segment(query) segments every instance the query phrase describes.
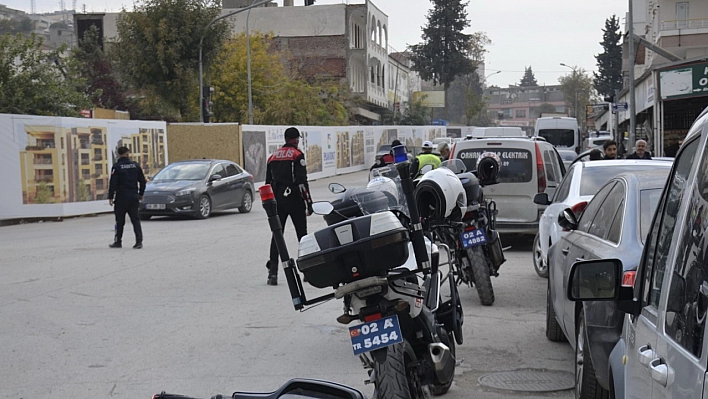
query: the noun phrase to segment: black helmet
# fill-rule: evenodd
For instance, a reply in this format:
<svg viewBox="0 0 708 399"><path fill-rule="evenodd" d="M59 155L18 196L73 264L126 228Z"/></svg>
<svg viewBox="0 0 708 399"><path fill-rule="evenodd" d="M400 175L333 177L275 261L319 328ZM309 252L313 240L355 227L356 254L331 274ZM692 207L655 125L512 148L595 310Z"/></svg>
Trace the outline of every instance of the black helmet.
<svg viewBox="0 0 708 399"><path fill-rule="evenodd" d="M294 127L290 127L285 130L284 136L285 140L287 140L301 137L298 129Z"/></svg>

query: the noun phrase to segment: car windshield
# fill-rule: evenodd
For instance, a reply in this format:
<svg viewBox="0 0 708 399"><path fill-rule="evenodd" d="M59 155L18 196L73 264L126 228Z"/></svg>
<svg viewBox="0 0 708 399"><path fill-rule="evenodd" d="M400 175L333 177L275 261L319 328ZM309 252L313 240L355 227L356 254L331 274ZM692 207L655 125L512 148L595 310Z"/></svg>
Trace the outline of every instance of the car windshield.
<svg viewBox="0 0 708 399"><path fill-rule="evenodd" d="M652 219L662 192L662 188L658 188L654 189L649 189L641 190L640 195L640 213L639 217L640 237L642 244L644 244L650 228L651 227Z"/></svg>
<svg viewBox="0 0 708 399"><path fill-rule="evenodd" d="M571 151L558 151L559 155L560 155L562 160L565 161L572 161L578 156L575 152Z"/></svg>
<svg viewBox="0 0 708 399"><path fill-rule="evenodd" d="M501 163L499 171L499 183L519 183L530 182L533 176L533 158L531 152L527 150L518 148L513 148L495 147L494 151L500 159ZM474 148L459 151L455 156L464 162L467 170L474 171L477 169L477 162L479 158L484 151L478 148Z"/></svg>
<svg viewBox="0 0 708 399"><path fill-rule="evenodd" d="M379 147L379 152L389 152L391 149L391 145L383 145Z"/></svg>
<svg viewBox="0 0 708 399"><path fill-rule="evenodd" d="M167 166L158 173L151 181L185 180L201 180L205 178L209 170L210 164L201 162L199 163L176 163Z"/></svg>
<svg viewBox="0 0 708 399"><path fill-rule="evenodd" d="M595 195L600 188L612 178L621 173L631 171L642 171L655 170L661 167L654 165L643 165L630 164L626 165L609 165L597 167L589 167L583 168L580 187L580 196ZM667 162L667 166L671 167Z"/></svg>
<svg viewBox="0 0 708 399"><path fill-rule="evenodd" d="M545 140L554 146L569 147L573 147L575 142L575 131L572 129L543 129L539 131L539 136L543 137Z"/></svg>

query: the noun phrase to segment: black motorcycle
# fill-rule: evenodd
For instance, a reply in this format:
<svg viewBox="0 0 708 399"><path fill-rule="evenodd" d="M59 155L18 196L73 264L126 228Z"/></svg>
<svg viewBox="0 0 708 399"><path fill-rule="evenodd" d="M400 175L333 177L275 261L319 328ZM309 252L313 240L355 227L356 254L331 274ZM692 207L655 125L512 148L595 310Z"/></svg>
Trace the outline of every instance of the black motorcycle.
<svg viewBox="0 0 708 399"><path fill-rule="evenodd" d="M362 323L348 328L354 355L358 356L369 375L367 382L375 384L375 397L413 399L446 393L453 381L455 366L455 339L461 340L462 316L454 278L450 278L450 299L444 302L441 297L441 284L446 278L438 267L439 254L436 246L424 237L417 208L414 202L413 185L408 173L401 173L394 185L347 190L342 185L332 184L329 190L342 194L339 200L312 204L316 213L324 215L329 227L303 237L300 242L297 263L289 257L278 218L276 205L268 186L259 188L284 268L294 307L297 311L333 298L343 300L344 312L336 321L346 325L356 321ZM295 266L304 274L309 284L318 288L331 287L334 292L308 301ZM408 171L408 161L396 165L398 171ZM397 193L402 193L407 200L407 206L402 206ZM385 178L389 184L394 179Z"/></svg>
<svg viewBox="0 0 708 399"><path fill-rule="evenodd" d="M481 304L489 307L496 300L491 280L492 276L497 277L499 268L505 261L501 241L495 227L497 210L495 201L484 199L483 187L498 183L499 162L490 155L482 154L476 172L466 172L464 163L460 160L452 160L444 162L442 167L450 169L460 180L465 190L467 203L465 213L456 217L440 218L426 217L431 215L421 210L424 221L424 228L432 240L443 243L449 247L458 283L463 283L476 287ZM431 209L438 207L436 196L422 184L416 187L416 195L418 204L432 202Z"/></svg>

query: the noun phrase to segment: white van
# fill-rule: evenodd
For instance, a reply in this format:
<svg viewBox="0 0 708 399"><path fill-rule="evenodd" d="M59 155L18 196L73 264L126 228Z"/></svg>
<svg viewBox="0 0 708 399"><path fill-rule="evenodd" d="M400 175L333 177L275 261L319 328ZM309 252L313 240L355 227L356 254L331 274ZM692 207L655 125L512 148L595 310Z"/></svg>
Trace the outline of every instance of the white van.
<svg viewBox="0 0 708 399"><path fill-rule="evenodd" d="M472 130L472 134L468 137L478 138L489 137L527 137L524 131L519 127L507 127L476 127Z"/></svg>
<svg viewBox="0 0 708 399"><path fill-rule="evenodd" d="M568 117L541 117L536 120L534 137L541 137L558 149L569 149L579 153L581 144L580 139L579 127L576 119Z"/></svg>

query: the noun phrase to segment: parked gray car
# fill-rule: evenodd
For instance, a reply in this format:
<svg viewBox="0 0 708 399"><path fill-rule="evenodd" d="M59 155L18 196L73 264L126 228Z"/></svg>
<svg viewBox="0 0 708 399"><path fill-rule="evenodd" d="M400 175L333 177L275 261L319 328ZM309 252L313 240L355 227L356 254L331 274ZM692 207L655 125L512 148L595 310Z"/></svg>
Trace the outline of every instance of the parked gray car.
<svg viewBox="0 0 708 399"><path fill-rule="evenodd" d="M646 239L646 245L639 262L633 287L624 285L622 271L626 269L625 260L607 255L605 259L575 263L569 273L571 283L566 294L573 301L606 301L626 313L621 339L610 355L611 385L610 395L618 399L641 398L679 398L698 399L708 397L708 386L705 382L708 369L708 342L706 334L708 307L708 190L708 108L706 108L690 129L679 151L662 193Z"/></svg>
<svg viewBox="0 0 708 399"><path fill-rule="evenodd" d="M253 176L234 162L223 160L204 159L182 161L176 162L168 165L155 175L147 185L143 200L140 206L140 218L146 221L153 216L168 216L185 215L203 219L208 218L213 211L238 208L241 213L246 213L251 211L255 191L253 181Z"/></svg>
<svg viewBox="0 0 708 399"><path fill-rule="evenodd" d="M651 171L635 171L622 173L609 180L590 201L578 221L570 207L561 212L558 219L559 225L570 232L552 246L549 252L549 279L547 296L546 335L552 341L568 340L576 353L576 398L606 398L610 383L608 361L610 353L620 338L624 313L617 311L612 302L571 302L566 295L569 283L569 270L576 261L596 259L607 257L622 259L624 266L624 279L632 281L657 204L670 169L670 163L660 162L667 165Z"/></svg>

